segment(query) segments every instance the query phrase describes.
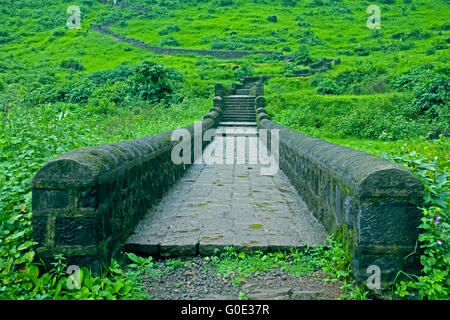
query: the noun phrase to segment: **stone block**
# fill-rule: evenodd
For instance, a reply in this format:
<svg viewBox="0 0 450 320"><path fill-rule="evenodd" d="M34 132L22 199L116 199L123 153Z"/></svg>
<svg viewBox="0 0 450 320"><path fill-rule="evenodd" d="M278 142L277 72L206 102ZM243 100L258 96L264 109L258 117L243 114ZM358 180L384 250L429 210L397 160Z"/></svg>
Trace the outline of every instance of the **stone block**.
<svg viewBox="0 0 450 320"><path fill-rule="evenodd" d="M38 211L36 212L44 211L48 209L66 209L69 205L69 196L68 191L64 190L40 189L34 189L32 195L32 205L33 211Z"/></svg>

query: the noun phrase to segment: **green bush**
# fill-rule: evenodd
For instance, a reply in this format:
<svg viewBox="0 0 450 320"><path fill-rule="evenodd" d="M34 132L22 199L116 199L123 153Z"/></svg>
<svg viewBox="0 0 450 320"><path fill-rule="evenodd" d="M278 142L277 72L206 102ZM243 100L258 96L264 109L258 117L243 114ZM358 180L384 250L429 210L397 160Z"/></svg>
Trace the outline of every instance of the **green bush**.
<svg viewBox="0 0 450 320"><path fill-rule="evenodd" d="M183 80L181 74L175 69L164 66L151 61L145 61L137 66L135 75L131 80L131 92L138 98L152 102L158 102L171 96L171 95L180 85Z"/></svg>
<svg viewBox="0 0 450 320"><path fill-rule="evenodd" d="M71 69L75 70L80 71L85 69L81 62L77 60L73 59L69 59L61 62L60 66L63 68L67 69Z"/></svg>
<svg viewBox="0 0 450 320"><path fill-rule="evenodd" d="M244 43L238 38L234 36L229 36L231 37L220 38L216 38L211 41L210 49L214 50L237 50L244 49L245 47L245 43Z"/></svg>
<svg viewBox="0 0 450 320"><path fill-rule="evenodd" d="M369 54L369 50L367 48L360 46L359 46L354 49L354 53L358 56L368 56Z"/></svg>
<svg viewBox="0 0 450 320"><path fill-rule="evenodd" d="M160 42L160 46L165 47L163 46L174 47L179 47L180 45L180 44L175 38L171 37L164 37Z"/></svg>
<svg viewBox="0 0 450 320"><path fill-rule="evenodd" d="M306 45L300 45L297 51L292 54L294 61L297 65L307 65L313 62L313 60L310 55L309 47Z"/></svg>
<svg viewBox="0 0 450 320"><path fill-rule="evenodd" d="M431 79L435 73L436 73L432 64L423 64L414 68L401 74L393 77L390 80L391 85L397 90L403 92L412 90L417 86L421 85L424 81L429 81L426 79Z"/></svg>
<svg viewBox="0 0 450 320"><path fill-rule="evenodd" d="M341 88L343 93L352 94L364 94L377 92L381 92L386 90L388 85L388 81L386 79L386 70L376 67L366 67L364 68L360 68L353 70L349 70L339 73L336 80L337 85Z"/></svg>
<svg viewBox="0 0 450 320"><path fill-rule="evenodd" d="M135 73L135 69L132 65L126 62L121 64L121 65L114 69L107 70L103 70L91 73L86 76L91 81L96 85L103 85L108 80L113 83L120 81L125 81Z"/></svg>
<svg viewBox="0 0 450 320"><path fill-rule="evenodd" d="M236 80L240 80L243 77L248 76L252 76L254 71L251 65L244 65L234 71L235 77Z"/></svg>
<svg viewBox="0 0 450 320"><path fill-rule="evenodd" d="M167 25L160 29L158 32L159 35L168 35L168 34L180 31L180 28L175 24L169 24L171 25Z"/></svg>
<svg viewBox="0 0 450 320"><path fill-rule="evenodd" d="M325 79L319 83L316 88L318 93L321 94L339 94L342 92L341 91L338 85L333 80L329 79Z"/></svg>
<svg viewBox="0 0 450 320"><path fill-rule="evenodd" d="M269 16L267 17L267 21L276 23L278 20L276 15L272 15L274 16Z"/></svg>
<svg viewBox="0 0 450 320"><path fill-rule="evenodd" d="M77 104L86 104L91 94L95 88L95 85L88 79L81 79L80 81L72 82L65 85L59 89L58 94L58 100L60 101L72 103Z"/></svg>
<svg viewBox="0 0 450 320"><path fill-rule="evenodd" d="M299 38L300 36L299 44L301 45L305 44L313 46L322 45L326 45L326 43L319 38L311 29L307 29L305 30L300 32Z"/></svg>
<svg viewBox="0 0 450 320"><path fill-rule="evenodd" d="M282 5L284 6L291 7L295 7L297 4L297 0L282 0Z"/></svg>
<svg viewBox="0 0 450 320"><path fill-rule="evenodd" d="M432 80L428 83L421 86L417 86L414 90L414 98L413 103L416 107L419 112L419 114L423 114L427 113L436 118L440 117L439 116L440 106L446 106L448 109L449 99L450 85L450 81L448 77L442 76L438 76Z"/></svg>

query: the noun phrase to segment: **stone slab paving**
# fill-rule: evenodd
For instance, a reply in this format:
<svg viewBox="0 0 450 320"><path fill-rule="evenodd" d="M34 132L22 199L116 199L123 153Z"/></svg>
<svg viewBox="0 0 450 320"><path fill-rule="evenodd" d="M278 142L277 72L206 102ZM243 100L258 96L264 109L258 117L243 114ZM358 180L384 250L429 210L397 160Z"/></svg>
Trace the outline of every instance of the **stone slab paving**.
<svg viewBox="0 0 450 320"><path fill-rule="evenodd" d="M192 165L156 206L138 225L134 233L126 242L126 249L134 251L165 256L193 255L197 254L208 255L213 254L215 249L221 251L228 245L244 251L254 250L273 251L294 247L315 246L322 244L326 237L326 233L321 223L311 214L285 174L280 170L273 176L261 176L261 165L250 163L248 143L245 154L245 163L227 164L226 154L230 154L224 150L223 164L200 164ZM205 149L204 154L210 154L221 142L224 149L226 145L225 139L238 139L232 135L222 138L219 134L211 144ZM248 128L237 129L233 128L233 132L242 139L241 133L248 132ZM236 151L233 159L237 162ZM258 139L252 135L253 139Z"/></svg>

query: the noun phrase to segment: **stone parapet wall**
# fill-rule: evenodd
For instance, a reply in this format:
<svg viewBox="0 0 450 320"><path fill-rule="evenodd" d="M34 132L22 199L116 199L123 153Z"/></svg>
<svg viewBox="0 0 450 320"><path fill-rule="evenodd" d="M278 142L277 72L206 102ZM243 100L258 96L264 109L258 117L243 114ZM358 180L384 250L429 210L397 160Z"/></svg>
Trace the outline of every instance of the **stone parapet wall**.
<svg viewBox="0 0 450 320"><path fill-rule="evenodd" d="M109 35L119 40L133 45L140 48L151 51L158 54L164 54L175 55L179 54L186 55L193 55L191 54L206 56L211 56L220 59L237 59L253 54L266 54L270 55L277 52L271 51L261 51L223 50L213 50L191 49L164 47L155 46L149 45L141 41L131 38L126 37L122 35L115 33L108 28L108 26L117 22L119 20L113 20L108 22L103 25L99 25L91 24L90 28L101 33Z"/></svg>
<svg viewBox="0 0 450 320"><path fill-rule="evenodd" d="M415 251L420 213L418 206L422 204L424 187L417 178L404 168L372 155L314 138L278 125L267 118L262 110L258 114L258 127L262 129L279 129L280 148L279 155L280 167L290 180L315 216L322 222L329 234L344 229L351 250L353 274L360 282L368 279L367 267L374 265L380 268L383 283L388 283L393 280L399 270L417 267L416 255L411 255L409 261L405 261L405 257Z"/></svg>
<svg viewBox="0 0 450 320"><path fill-rule="evenodd" d="M89 266L94 270L100 270L102 265L108 264L134 229L137 223L183 174L187 166L174 164L171 158L172 149L178 143L171 140L172 131L134 140L72 150L49 161L37 172L32 181L33 237L37 243L36 250L37 256L47 262L57 254L62 254L67 257L70 264ZM202 132L216 126L219 118L219 112L212 110L202 122ZM194 136L194 124L184 128Z"/></svg>

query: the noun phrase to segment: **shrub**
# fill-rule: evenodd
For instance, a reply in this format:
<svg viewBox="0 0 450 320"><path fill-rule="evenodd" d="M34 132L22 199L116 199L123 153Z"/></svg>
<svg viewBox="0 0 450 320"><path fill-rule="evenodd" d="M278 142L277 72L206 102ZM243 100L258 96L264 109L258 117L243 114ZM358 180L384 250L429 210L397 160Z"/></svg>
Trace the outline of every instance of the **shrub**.
<svg viewBox="0 0 450 320"><path fill-rule="evenodd" d="M234 71L235 76L236 80L240 80L243 77L248 76L252 76L253 74L253 67L250 65L245 65L235 70Z"/></svg>
<svg viewBox="0 0 450 320"><path fill-rule="evenodd" d="M244 43L238 38L234 36L228 36L230 37L220 38L216 38L211 41L210 49L214 50L237 50L246 48L245 43Z"/></svg>
<svg viewBox="0 0 450 320"><path fill-rule="evenodd" d="M282 5L284 6L293 7L297 5L297 0L282 0Z"/></svg>
<svg viewBox="0 0 450 320"><path fill-rule="evenodd" d="M164 37L160 42L160 46L165 47L163 46L174 47L179 47L180 45L178 41L174 38L172 37Z"/></svg>
<svg viewBox="0 0 450 320"><path fill-rule="evenodd" d="M164 66L151 61L145 61L136 67L136 74L131 80L131 92L138 98L152 102L158 102L166 98L173 93L183 80L181 74L175 69Z"/></svg>
<svg viewBox="0 0 450 320"><path fill-rule="evenodd" d="M232 0L213 0L213 1L212 5L216 7L221 7L230 6L234 4L234 1Z"/></svg>
<svg viewBox="0 0 450 320"><path fill-rule="evenodd" d="M329 79L324 79L324 80L317 84L317 92L320 94L340 94L341 91L338 85L333 80Z"/></svg>
<svg viewBox="0 0 450 320"><path fill-rule="evenodd" d="M370 93L382 91L386 88L388 84L386 78L385 79L386 72L383 68L371 67L369 68L361 68L353 70L349 70L339 73L335 80L340 88L342 88L342 93L353 94Z"/></svg>
<svg viewBox="0 0 450 320"><path fill-rule="evenodd" d="M354 53L358 56L368 56L369 54L369 50L367 48L360 46L359 46L354 49Z"/></svg>
<svg viewBox="0 0 450 320"><path fill-rule="evenodd" d="M80 71L85 69L81 62L77 60L73 59L69 59L61 62L61 67L67 69L71 69L75 70Z"/></svg>
<svg viewBox="0 0 450 320"><path fill-rule="evenodd" d="M321 45L325 45L326 43L317 37L313 31L309 29L307 29L300 34L300 38L299 43L302 44L307 44L312 46Z"/></svg>
<svg viewBox="0 0 450 320"><path fill-rule="evenodd" d="M446 31L450 30L450 21L449 21L445 23L441 26L441 30L445 30Z"/></svg>
<svg viewBox="0 0 450 320"><path fill-rule="evenodd" d="M402 92L407 91L413 90L417 85L421 85L425 81L427 81L427 79L431 79L435 73L433 64L423 64L399 75L393 77L390 81L392 86L397 90Z"/></svg>
<svg viewBox="0 0 450 320"><path fill-rule="evenodd" d="M171 25L167 25L160 29L158 32L159 35L167 35L171 33L180 31L180 28L175 24L169 24Z"/></svg>
<svg viewBox="0 0 450 320"><path fill-rule="evenodd" d="M376 29L371 31L370 35L366 36L365 39L371 39L382 38L383 36L383 35L382 31L378 30L377 31Z"/></svg>
<svg viewBox="0 0 450 320"><path fill-rule="evenodd" d="M434 117L438 118L439 114L439 107L441 106L448 105L449 99L450 85L450 81L448 77L443 76L439 76L431 80L432 81L422 86L417 86L414 91L414 98L413 102L420 114L428 113Z"/></svg>
<svg viewBox="0 0 450 320"><path fill-rule="evenodd" d="M58 101L69 102L75 104L86 104L91 94L96 87L94 83L88 79L84 78L79 81L74 82L64 85L58 92Z"/></svg>
<svg viewBox="0 0 450 320"><path fill-rule="evenodd" d="M53 32L52 35L54 37L60 37L65 35L65 30L57 30Z"/></svg>
<svg viewBox="0 0 450 320"><path fill-rule="evenodd" d="M297 51L293 53L293 57L294 61L297 65L308 65L308 64L313 62L313 59L310 57L309 52L309 47L306 45L300 45L298 50Z"/></svg>
<svg viewBox="0 0 450 320"><path fill-rule="evenodd" d="M88 101L89 105L98 105L102 100L106 105L110 102L118 105L123 103L130 91L130 87L128 82L116 82L114 83L108 80L103 86L99 86L94 89Z"/></svg>
<svg viewBox="0 0 450 320"><path fill-rule="evenodd" d="M108 81L112 83L119 81L125 81L134 74L135 68L131 66L127 61L116 68L109 70L103 70L91 73L92 74L87 75L87 78L97 85L102 85Z"/></svg>
<svg viewBox="0 0 450 320"><path fill-rule="evenodd" d="M275 24L278 20L276 15L272 15L274 16L268 16L267 19L269 22L274 22Z"/></svg>

